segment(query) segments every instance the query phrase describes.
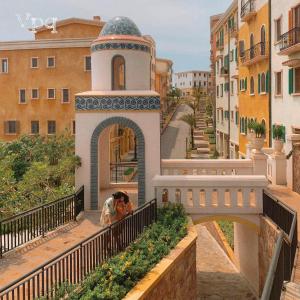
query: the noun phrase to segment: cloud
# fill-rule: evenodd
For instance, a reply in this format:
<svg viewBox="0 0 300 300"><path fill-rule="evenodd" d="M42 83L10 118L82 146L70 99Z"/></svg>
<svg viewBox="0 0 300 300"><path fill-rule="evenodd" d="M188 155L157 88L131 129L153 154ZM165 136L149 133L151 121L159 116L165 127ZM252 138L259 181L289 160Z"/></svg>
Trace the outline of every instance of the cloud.
<svg viewBox="0 0 300 300"><path fill-rule="evenodd" d="M0 4L0 40L30 39L33 36L20 26L16 14L20 14L23 16L28 12L34 16L44 18L53 16L61 19L71 17L75 17L90 18L94 15L100 15L104 21L118 15L124 15L133 19L143 33L152 35L156 41L158 56L170 58L174 60L174 66L175 70L194 69L202 68L207 69L209 65L209 52L210 48L209 39L210 34L209 23L209 19L210 15L217 14L225 10L230 5L231 0L128 0L56 0L18 0L4 1L2 0Z"/></svg>

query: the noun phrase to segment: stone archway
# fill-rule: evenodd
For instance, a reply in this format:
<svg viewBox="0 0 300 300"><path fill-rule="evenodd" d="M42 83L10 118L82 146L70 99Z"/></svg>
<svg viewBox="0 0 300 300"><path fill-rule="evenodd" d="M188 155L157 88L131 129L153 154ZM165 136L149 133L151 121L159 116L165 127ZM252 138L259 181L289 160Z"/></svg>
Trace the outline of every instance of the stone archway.
<svg viewBox="0 0 300 300"><path fill-rule="evenodd" d="M137 124L131 120L124 117L112 117L103 121L97 126L93 132L91 139L91 151L90 155L91 161L91 177L90 181L91 195L91 210L98 210L99 186L99 165L98 156L99 150L98 141L101 134L104 129L112 125L116 124L121 125L125 127L131 128L133 130L138 141L137 148L138 172L138 206L142 205L145 201L145 141L143 132Z"/></svg>

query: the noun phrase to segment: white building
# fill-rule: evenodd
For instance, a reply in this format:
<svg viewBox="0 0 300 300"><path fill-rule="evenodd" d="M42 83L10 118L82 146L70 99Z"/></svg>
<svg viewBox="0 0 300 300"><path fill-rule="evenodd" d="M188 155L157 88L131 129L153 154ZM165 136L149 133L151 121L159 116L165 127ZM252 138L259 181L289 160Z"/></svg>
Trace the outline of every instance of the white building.
<svg viewBox="0 0 300 300"><path fill-rule="evenodd" d="M238 16L237 17L238 3L236 0L232 4L212 30L214 34L218 35L215 67L216 73L216 138L217 150L222 157L235 159L239 157L239 125L238 96L238 52L237 48Z"/></svg>
<svg viewBox="0 0 300 300"><path fill-rule="evenodd" d="M208 93L212 86L211 75L210 71L205 71L193 70L191 71L179 72L174 74L173 77L173 86L181 90L182 94L183 97L190 96L192 96L193 92L193 88L202 88L204 93Z"/></svg>
<svg viewBox="0 0 300 300"><path fill-rule="evenodd" d="M274 25L272 32L272 122L273 126L276 124L284 126L286 134L285 145L285 154L293 154L288 156L287 165L287 180L288 186L292 188L296 191L300 192L300 187L296 182L296 177L300 178L300 147L298 143L300 142L300 4L299 0L285 0L283 9L281 0L273 0L272 5L272 21Z"/></svg>

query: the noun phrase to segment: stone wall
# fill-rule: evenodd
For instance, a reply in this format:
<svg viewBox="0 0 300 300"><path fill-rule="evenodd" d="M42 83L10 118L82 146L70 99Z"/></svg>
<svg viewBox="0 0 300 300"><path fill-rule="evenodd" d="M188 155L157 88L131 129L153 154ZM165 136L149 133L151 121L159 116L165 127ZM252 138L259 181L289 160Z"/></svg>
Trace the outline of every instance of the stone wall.
<svg viewBox="0 0 300 300"><path fill-rule="evenodd" d="M272 222L268 219L264 217L261 217L261 228L259 238L259 291L261 295L263 289L269 268L272 257L274 252L274 248L278 237L279 232Z"/></svg>
<svg viewBox="0 0 300 300"><path fill-rule="evenodd" d="M179 243L174 250L146 275L146 277L139 282L126 296L124 300L181 300L183 299L196 300L197 289L196 272L196 244L197 234L193 226L189 228L188 236Z"/></svg>

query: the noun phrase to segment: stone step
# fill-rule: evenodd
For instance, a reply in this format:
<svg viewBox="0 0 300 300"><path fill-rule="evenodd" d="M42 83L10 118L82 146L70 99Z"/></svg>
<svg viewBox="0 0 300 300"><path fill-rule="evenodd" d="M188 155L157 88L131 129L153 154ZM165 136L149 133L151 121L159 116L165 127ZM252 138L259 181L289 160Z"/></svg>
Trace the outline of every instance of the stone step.
<svg viewBox="0 0 300 300"><path fill-rule="evenodd" d="M209 159L209 154L191 154L191 158L194 159Z"/></svg>
<svg viewBox="0 0 300 300"><path fill-rule="evenodd" d="M195 129L194 132L194 136L204 136L204 131L203 130Z"/></svg>
<svg viewBox="0 0 300 300"><path fill-rule="evenodd" d="M209 149L207 148L197 148L197 153L200 154L209 154Z"/></svg>

